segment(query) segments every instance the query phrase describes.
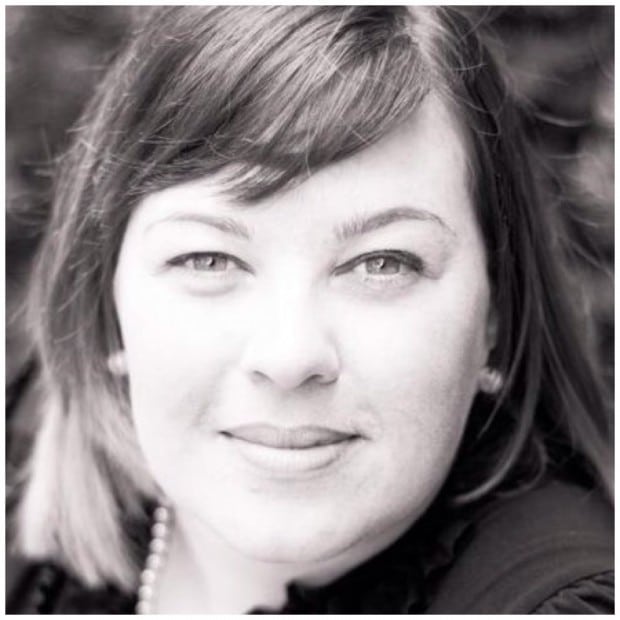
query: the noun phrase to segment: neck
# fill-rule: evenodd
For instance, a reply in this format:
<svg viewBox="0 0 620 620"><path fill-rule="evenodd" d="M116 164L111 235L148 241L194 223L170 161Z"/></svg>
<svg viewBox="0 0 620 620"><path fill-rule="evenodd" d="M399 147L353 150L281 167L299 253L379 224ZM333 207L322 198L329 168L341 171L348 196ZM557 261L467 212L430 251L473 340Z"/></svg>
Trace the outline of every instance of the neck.
<svg viewBox="0 0 620 620"><path fill-rule="evenodd" d="M265 563L247 558L228 545L203 525L188 519L177 517L164 569L161 576L156 605L158 613L205 613L244 614L256 607L264 607L276 610L282 607L286 600L286 585L294 576L289 566Z"/></svg>
<svg viewBox="0 0 620 620"><path fill-rule="evenodd" d="M286 587L292 580L310 586L319 586L331 582L372 555L377 550L361 548L325 562L308 564L266 562L248 557L229 545L203 523L185 515L177 514L165 566L160 577L155 605L157 613L199 613L244 614L257 607L276 611L282 608L286 602Z"/></svg>

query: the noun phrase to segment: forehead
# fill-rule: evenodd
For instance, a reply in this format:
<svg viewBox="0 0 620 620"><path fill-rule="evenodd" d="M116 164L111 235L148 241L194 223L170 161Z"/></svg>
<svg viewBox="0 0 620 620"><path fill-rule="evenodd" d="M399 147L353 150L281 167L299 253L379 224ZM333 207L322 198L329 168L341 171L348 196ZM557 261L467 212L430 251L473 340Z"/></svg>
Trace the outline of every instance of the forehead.
<svg viewBox="0 0 620 620"><path fill-rule="evenodd" d="M429 95L410 119L376 143L350 157L320 169L291 189L270 196L250 206L238 204L224 192L224 185L217 175L197 181L177 185L146 197L137 208L132 218L134 226L146 226L178 214L189 213L232 216L249 224L284 222L310 225L318 221L336 222L358 215L367 216L387 208L410 207L425 210L457 228L474 219L469 190L469 172L466 142L456 118L437 97Z"/></svg>

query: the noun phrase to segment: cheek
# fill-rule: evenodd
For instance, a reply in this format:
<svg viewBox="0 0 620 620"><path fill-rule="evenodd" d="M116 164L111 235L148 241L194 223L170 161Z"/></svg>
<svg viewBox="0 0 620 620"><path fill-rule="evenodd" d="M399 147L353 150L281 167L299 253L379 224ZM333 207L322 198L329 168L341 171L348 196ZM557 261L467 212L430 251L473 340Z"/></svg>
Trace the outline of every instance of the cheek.
<svg viewBox="0 0 620 620"><path fill-rule="evenodd" d="M436 409L444 397L453 400L455 394L462 395L463 391L469 392L475 385L479 370L484 364L487 354L485 340L488 305L486 287L484 280L475 292L464 291L448 282L433 289L429 288L397 305L387 308L380 306L367 306L347 315L347 323L341 329L349 334L346 345L344 367L357 374L359 379L370 383L374 389L387 395L419 390L419 396L429 395Z"/></svg>
<svg viewBox="0 0 620 620"><path fill-rule="evenodd" d="M149 284L147 277L136 278L134 284L130 272L124 274L123 294L117 302L120 325L128 363L131 405L137 431L144 450L162 458L167 454L176 459L186 449L188 440L196 439L198 426L208 422L210 411L219 398L223 379L229 370L239 336L234 328L235 318L228 307L225 313L221 304L205 308L205 301L180 297L159 284Z"/></svg>
<svg viewBox="0 0 620 620"><path fill-rule="evenodd" d="M387 317L382 308L366 309L346 328L353 334L364 333L364 338L350 337L345 366L366 400L366 407L376 412L385 446L391 451L393 468L403 472L414 463L414 472L434 464L448 466L457 449L477 387L479 371L486 361L486 322L488 299L486 282L482 279L477 290L467 290L451 280L414 296L398 307L391 307Z"/></svg>

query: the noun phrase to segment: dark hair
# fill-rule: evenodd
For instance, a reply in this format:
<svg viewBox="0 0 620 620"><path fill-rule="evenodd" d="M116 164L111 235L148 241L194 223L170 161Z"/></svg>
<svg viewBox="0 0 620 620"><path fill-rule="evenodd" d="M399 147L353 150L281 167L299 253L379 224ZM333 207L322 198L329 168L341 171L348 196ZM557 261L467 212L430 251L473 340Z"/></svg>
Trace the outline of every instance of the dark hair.
<svg viewBox="0 0 620 620"><path fill-rule="evenodd" d="M155 8L102 82L76 129L74 144L62 162L51 223L39 255L32 283L31 318L50 402L36 446L30 490L24 501L24 547L34 553L53 552L91 584L110 578L126 588L133 585L131 564L124 553L120 513L138 513L141 499L155 492L133 437L126 387L106 369L106 356L122 347L112 297L112 280L124 229L135 204L148 193L218 172L226 176L226 191L246 206L301 181L316 170L367 147L411 116L428 93L434 91L459 119L470 149L472 194L485 241L494 306L500 324L491 362L507 378L497 400L478 395L447 488L457 503L479 500L495 490L518 490L553 468L573 467L610 489L610 448L599 382L582 340L548 213L539 199L516 114L499 73L472 24L457 10L440 8L303 6L239 7L176 6ZM85 519L85 511L98 511L97 519Z"/></svg>

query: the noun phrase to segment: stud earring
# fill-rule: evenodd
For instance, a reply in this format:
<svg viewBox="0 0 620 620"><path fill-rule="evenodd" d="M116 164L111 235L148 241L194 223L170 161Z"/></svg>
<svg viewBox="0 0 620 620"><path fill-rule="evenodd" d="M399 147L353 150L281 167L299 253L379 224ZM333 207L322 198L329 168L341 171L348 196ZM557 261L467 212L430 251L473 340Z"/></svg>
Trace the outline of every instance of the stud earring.
<svg viewBox="0 0 620 620"><path fill-rule="evenodd" d="M480 372L479 381L479 389L483 392L492 395L497 394L504 384L504 379L500 371L486 365Z"/></svg>
<svg viewBox="0 0 620 620"><path fill-rule="evenodd" d="M107 359L107 367L111 374L118 376L122 376L126 375L128 371L127 366L126 354L123 350L119 350L114 353L110 354Z"/></svg>

